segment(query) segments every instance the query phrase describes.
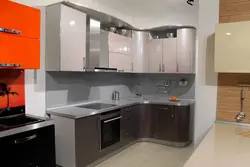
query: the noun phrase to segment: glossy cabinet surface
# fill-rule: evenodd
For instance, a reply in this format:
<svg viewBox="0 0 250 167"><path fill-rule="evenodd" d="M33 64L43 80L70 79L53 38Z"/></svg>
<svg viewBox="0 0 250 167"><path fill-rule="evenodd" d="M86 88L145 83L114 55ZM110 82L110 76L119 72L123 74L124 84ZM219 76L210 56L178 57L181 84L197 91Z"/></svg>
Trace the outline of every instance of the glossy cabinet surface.
<svg viewBox="0 0 250 167"><path fill-rule="evenodd" d="M58 4L47 7L46 13L47 15L46 26L46 71L84 71L86 64L85 65L86 53L86 14L61 4Z"/></svg>
<svg viewBox="0 0 250 167"><path fill-rule="evenodd" d="M162 66L163 50L162 40L160 39L157 39L149 41L150 51L150 72L155 73L163 72Z"/></svg>
<svg viewBox="0 0 250 167"><path fill-rule="evenodd" d="M0 145L1 153L0 151L1 161L1 166L8 167L16 167L14 166L23 167L56 167L55 156L55 139L54 126L51 126L39 129L18 134L2 138L0 138Z"/></svg>
<svg viewBox="0 0 250 167"><path fill-rule="evenodd" d="M110 32L109 33L108 39L109 47L109 51L112 52L124 54L131 54L131 38L121 35Z"/></svg>
<svg viewBox="0 0 250 167"><path fill-rule="evenodd" d="M0 51L1 55L6 55L2 58L1 56L0 61L1 63L20 64L19 68L26 69L36 69L40 68L40 40L38 39L33 39L18 37L13 36L0 33ZM16 47L10 47L10 44L14 46Z"/></svg>
<svg viewBox="0 0 250 167"><path fill-rule="evenodd" d="M116 68L119 70L117 71L126 72L131 72L132 70L132 68L131 55L127 55L119 53L109 52L109 67L112 68Z"/></svg>
<svg viewBox="0 0 250 167"><path fill-rule="evenodd" d="M195 73L195 58L196 34L196 30L194 29L188 28L185 28L177 30L177 72L182 73Z"/></svg>
<svg viewBox="0 0 250 167"><path fill-rule="evenodd" d="M40 69L40 10L9 1L0 2L0 56L0 60L1 68L27 69Z"/></svg>
<svg viewBox="0 0 250 167"><path fill-rule="evenodd" d="M21 32L20 33L13 36L24 37L29 38L40 39L40 11L37 9L22 5L22 4L17 3L9 1L1 1L0 4L0 28L13 29Z"/></svg>
<svg viewBox="0 0 250 167"><path fill-rule="evenodd" d="M250 49L249 45L250 41L250 34L249 30L250 26L250 21L245 22L225 23L221 24L217 24L216 28L215 39L215 57L214 64L215 72L228 73L249 73L250 71L249 61Z"/></svg>
<svg viewBox="0 0 250 167"><path fill-rule="evenodd" d="M168 38L163 40L163 56L162 65L163 63L162 71L166 73L176 73L177 71L177 52L177 39L175 38Z"/></svg>
<svg viewBox="0 0 250 167"><path fill-rule="evenodd" d="M150 71L150 58L149 39L149 34L148 32L140 31L132 31L132 55L131 53L132 59L132 71L135 73L149 73Z"/></svg>
<svg viewBox="0 0 250 167"><path fill-rule="evenodd" d="M176 55L177 47L177 42L176 38L167 38L165 39L154 39L149 42L150 48L150 72L153 73L176 73L177 71L177 53Z"/></svg>
<svg viewBox="0 0 250 167"><path fill-rule="evenodd" d="M131 38L127 37L117 34L110 32L108 32L108 39L109 57L109 67L112 68L116 68L121 72L131 72L132 70L131 48Z"/></svg>

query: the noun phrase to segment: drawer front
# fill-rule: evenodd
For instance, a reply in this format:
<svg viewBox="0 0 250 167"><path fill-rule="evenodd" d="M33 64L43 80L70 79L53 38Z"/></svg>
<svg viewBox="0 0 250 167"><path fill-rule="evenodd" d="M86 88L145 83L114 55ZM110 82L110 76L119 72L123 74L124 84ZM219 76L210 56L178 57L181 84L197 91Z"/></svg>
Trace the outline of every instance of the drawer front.
<svg viewBox="0 0 250 167"><path fill-rule="evenodd" d="M9 1L4 1L0 3L0 34L1 33L7 33L5 32L1 32L4 29L10 33L15 36L20 36L24 37L40 39L40 10L22 5L20 4ZM17 30L15 31L12 30Z"/></svg>
<svg viewBox="0 0 250 167"><path fill-rule="evenodd" d="M38 39L32 39L21 37L11 36L13 35L7 34L0 34L0 60L1 68L10 68L31 69L39 69L40 67L40 40ZM5 67L5 64L15 64L14 66L10 65L7 67Z"/></svg>
<svg viewBox="0 0 250 167"><path fill-rule="evenodd" d="M1 161L1 166L10 167L18 166L19 167L54 167L56 166L55 161L55 147L54 130L54 126L49 126L51 127L42 128L38 130L31 131L15 135L10 136L0 139L0 145L1 153L0 151Z"/></svg>

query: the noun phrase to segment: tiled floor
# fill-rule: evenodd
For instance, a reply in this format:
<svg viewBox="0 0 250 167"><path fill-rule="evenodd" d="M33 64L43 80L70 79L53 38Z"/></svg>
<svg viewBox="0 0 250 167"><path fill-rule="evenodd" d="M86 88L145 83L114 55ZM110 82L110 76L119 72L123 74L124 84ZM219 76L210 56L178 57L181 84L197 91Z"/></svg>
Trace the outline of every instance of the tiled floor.
<svg viewBox="0 0 250 167"><path fill-rule="evenodd" d="M192 153L193 151L193 147L191 146L184 148L175 148L162 145L144 142L140 142L142 143L137 143L133 145L125 150L107 160L96 166L97 167L183 167L183 166Z"/></svg>

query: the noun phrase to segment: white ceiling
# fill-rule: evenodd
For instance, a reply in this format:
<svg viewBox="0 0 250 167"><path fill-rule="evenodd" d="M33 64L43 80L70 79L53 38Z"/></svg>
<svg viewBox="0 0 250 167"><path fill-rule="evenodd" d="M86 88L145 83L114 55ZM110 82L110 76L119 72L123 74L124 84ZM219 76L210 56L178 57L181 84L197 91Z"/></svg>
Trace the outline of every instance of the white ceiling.
<svg viewBox="0 0 250 167"><path fill-rule="evenodd" d="M177 13L189 13L193 11L197 7L195 6L191 6L186 3L187 0L93 0L102 4L118 10L123 13L137 17L154 16L165 16L166 14Z"/></svg>
<svg viewBox="0 0 250 167"><path fill-rule="evenodd" d="M144 24L149 24L148 21L151 24L155 24L160 26L162 24L167 24L171 25L175 24L190 25L196 25L196 23L198 19L198 0L196 0L195 5L191 6L186 3L187 0L93 0L93 1L109 7L114 9L127 15L132 16L135 20L134 25L136 25L139 19L143 27L148 27Z"/></svg>

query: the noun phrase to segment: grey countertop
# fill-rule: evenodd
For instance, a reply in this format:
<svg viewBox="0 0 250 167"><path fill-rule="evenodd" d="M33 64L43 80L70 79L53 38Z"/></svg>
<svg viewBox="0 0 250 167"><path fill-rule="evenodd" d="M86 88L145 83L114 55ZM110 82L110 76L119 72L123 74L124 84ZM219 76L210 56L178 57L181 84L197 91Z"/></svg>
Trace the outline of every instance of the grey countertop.
<svg viewBox="0 0 250 167"><path fill-rule="evenodd" d="M99 114L109 111L122 108L125 107L131 106L137 104L163 104L167 105L186 106L191 105L195 103L195 101L191 99L182 99L181 98L179 102L172 102L165 98L166 99L156 98L148 99L146 100L142 98L130 98L126 99L122 99L117 101L112 100L94 101L87 101L84 103L80 103L72 105L60 107L55 108L47 109L47 114L55 115L72 119L77 119ZM116 106L104 109L98 110L84 108L76 107L78 106L85 105L93 103L103 103L116 105Z"/></svg>

